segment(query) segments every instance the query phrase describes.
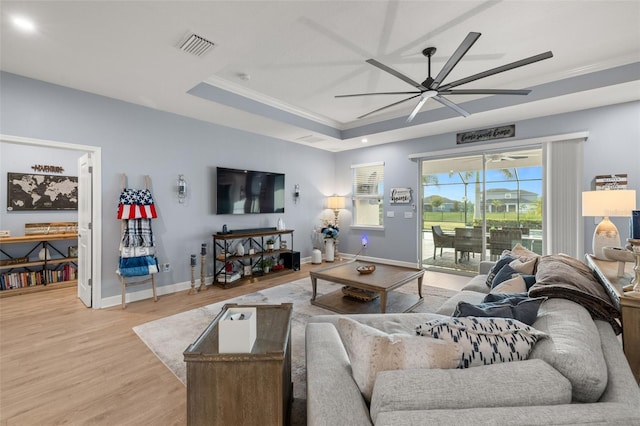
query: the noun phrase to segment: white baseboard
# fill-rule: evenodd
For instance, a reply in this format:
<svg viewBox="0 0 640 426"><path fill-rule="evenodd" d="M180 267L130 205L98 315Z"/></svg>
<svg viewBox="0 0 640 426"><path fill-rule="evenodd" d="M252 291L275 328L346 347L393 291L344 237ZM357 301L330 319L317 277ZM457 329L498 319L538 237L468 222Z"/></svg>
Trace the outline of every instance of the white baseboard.
<svg viewBox="0 0 640 426"><path fill-rule="evenodd" d="M157 296L169 294L190 289L191 287L191 281L186 281L184 282L160 286L156 286L156 292ZM150 284L147 285L150 287L140 291L135 291L127 292L125 299L127 303L153 298L153 292ZM122 301L122 296L120 295L103 298L101 301L101 307L106 308L114 306L121 305ZM210 286L213 280L212 277L205 277L205 286ZM195 282L196 287L200 285L200 281L199 279Z"/></svg>

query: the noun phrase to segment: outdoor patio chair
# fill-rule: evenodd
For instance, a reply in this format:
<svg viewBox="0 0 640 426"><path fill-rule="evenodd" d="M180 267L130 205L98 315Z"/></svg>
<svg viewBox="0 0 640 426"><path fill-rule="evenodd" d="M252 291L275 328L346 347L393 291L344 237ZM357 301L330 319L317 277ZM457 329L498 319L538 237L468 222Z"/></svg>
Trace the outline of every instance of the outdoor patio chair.
<svg viewBox="0 0 640 426"><path fill-rule="evenodd" d="M470 254L481 253L482 251L482 228L455 228L454 246L456 253L456 264L458 259L458 252L460 252L460 259L461 261L466 253L467 259Z"/></svg>
<svg viewBox="0 0 640 426"><path fill-rule="evenodd" d="M501 255L504 250L510 250L518 243L522 243L522 231L519 229L504 229L502 230L491 230L489 237L490 255L491 259L494 259Z"/></svg>
<svg viewBox="0 0 640 426"><path fill-rule="evenodd" d="M433 260L436 256L436 252L437 248L440 248L440 257L442 257L443 252L443 248L454 248L454 236L445 234L442 230L441 226L435 225L437 226L432 226L432 232L434 245L434 249Z"/></svg>

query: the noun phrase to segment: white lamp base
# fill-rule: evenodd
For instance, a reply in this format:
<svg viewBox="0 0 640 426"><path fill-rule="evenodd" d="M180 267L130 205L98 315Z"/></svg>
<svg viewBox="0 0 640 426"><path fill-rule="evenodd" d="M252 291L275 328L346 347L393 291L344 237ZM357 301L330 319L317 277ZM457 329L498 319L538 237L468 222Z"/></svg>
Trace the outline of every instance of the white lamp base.
<svg viewBox="0 0 640 426"><path fill-rule="evenodd" d="M602 221L597 226L594 232L592 244L594 255L597 259L611 261L605 254L603 250L606 247L620 247L620 239L618 231L615 225L610 221L608 217L604 217Z"/></svg>

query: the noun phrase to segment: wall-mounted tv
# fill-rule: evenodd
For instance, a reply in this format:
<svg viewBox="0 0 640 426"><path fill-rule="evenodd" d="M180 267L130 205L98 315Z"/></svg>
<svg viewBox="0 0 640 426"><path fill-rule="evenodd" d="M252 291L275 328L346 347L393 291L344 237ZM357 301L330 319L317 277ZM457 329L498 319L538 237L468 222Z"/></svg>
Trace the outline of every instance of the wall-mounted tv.
<svg viewBox="0 0 640 426"><path fill-rule="evenodd" d="M216 214L248 214L271 213L283 213L285 202L285 175L281 173L265 172L217 167L216 174Z"/></svg>

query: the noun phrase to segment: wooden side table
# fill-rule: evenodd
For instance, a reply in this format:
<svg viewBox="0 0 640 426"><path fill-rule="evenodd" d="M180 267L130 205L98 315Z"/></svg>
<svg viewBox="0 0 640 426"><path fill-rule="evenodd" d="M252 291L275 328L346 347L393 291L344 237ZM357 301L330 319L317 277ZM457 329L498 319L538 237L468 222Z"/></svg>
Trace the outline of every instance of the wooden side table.
<svg viewBox="0 0 640 426"><path fill-rule="evenodd" d="M613 303L619 308L621 313L623 333L622 335L624 352L637 382L640 382L640 292L623 292L622 288L630 283L634 275L632 263L626 263L625 268L625 272L622 277L618 277L618 262L600 260L587 253L586 258L587 264L591 267L605 287Z"/></svg>
<svg viewBox="0 0 640 426"><path fill-rule="evenodd" d="M290 332L292 312L292 303L279 305L243 305L227 304L220 313L200 336L184 353L184 359L187 364L187 425L241 425L245 424L276 425L288 424L290 420L290 411L293 394L293 385L291 379L291 343ZM218 322L229 307L257 307L257 337L251 353L221 354L218 350Z"/></svg>

